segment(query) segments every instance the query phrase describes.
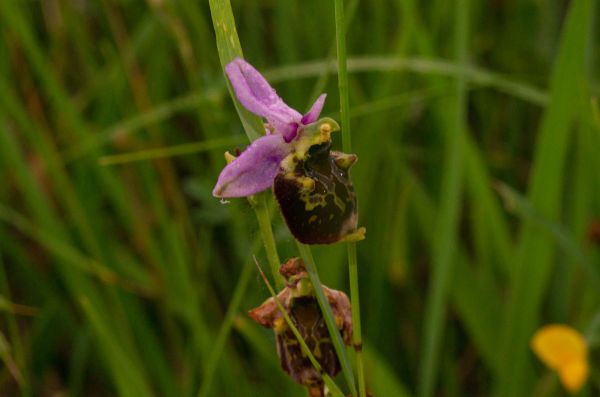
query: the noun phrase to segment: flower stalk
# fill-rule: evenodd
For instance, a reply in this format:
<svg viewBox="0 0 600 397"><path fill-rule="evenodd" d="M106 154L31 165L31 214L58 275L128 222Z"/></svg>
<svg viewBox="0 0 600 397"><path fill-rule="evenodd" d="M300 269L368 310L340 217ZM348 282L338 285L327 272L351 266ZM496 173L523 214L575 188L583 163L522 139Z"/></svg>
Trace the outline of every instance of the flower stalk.
<svg viewBox="0 0 600 397"><path fill-rule="evenodd" d="M345 17L343 0L335 0L335 16L336 38L338 69L338 84L340 96L340 104L341 122L344 127L342 130L342 142L343 152L351 153L351 141L350 118L348 84L347 60L345 34Z"/></svg>
<svg viewBox="0 0 600 397"><path fill-rule="evenodd" d="M346 25L343 0L335 0L335 17L338 71L338 83L340 98L340 107L342 131L342 142L343 152L351 153L351 135L349 102L347 60L345 35L346 31ZM366 389L362 348L362 338L360 308L357 255L356 246L356 242L348 242L347 246L351 301L353 321L353 345L356 355L356 365L358 381L358 389L360 397L366 397Z"/></svg>
<svg viewBox="0 0 600 397"><path fill-rule="evenodd" d="M352 396L357 396L357 391L355 381L351 366L346 352L346 348L336 325L334 316L330 305L325 296L313 256L310 247L297 241L298 249L303 260L312 285L314 289L317 300L322 312L335 349L342 368L342 372ZM354 321L354 311L352 315Z"/></svg>
<svg viewBox="0 0 600 397"><path fill-rule="evenodd" d="M364 366L362 349L363 349L362 343L361 324L359 293L358 270L356 246L356 242L347 243L348 259L351 301L353 325L353 338L352 342L356 357L356 366L359 391L359 397L366 397L366 388L364 372Z"/></svg>
<svg viewBox="0 0 600 397"><path fill-rule="evenodd" d="M272 230L269 212L266 200L266 196L263 192L259 194L251 197L249 200L254 211L258 222L261 235L263 242L268 263L277 289L281 289L284 285L284 281L279 272L280 261L274 237Z"/></svg>
<svg viewBox="0 0 600 397"><path fill-rule="evenodd" d="M231 7L229 0L210 0L209 4L217 41L217 47L221 64L223 68L234 59L243 55ZM280 263L268 213L264 194L258 194L249 200L257 219L266 254L275 283L278 288L284 284L278 270ZM264 131L264 127L260 118L254 115L247 110L237 101L231 86L227 86L250 142L258 139Z"/></svg>

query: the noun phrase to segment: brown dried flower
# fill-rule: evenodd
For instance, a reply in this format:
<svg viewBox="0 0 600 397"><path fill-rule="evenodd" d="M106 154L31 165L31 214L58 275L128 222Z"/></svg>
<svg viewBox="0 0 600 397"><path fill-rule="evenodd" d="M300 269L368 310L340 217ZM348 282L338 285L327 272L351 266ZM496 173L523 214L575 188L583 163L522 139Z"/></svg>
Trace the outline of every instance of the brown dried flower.
<svg viewBox="0 0 600 397"><path fill-rule="evenodd" d="M307 273L302 260L298 258L292 258L280 267L280 274L286 278L286 287L276 296L279 300L303 338L324 372L333 377L340 371L341 367ZM278 308L275 299L271 297L258 307L249 311L249 316L262 326L273 329L276 336L277 352L283 369L298 383L306 386L313 397L323 396L323 381L321 376L302 351L301 347ZM351 342L352 330L352 319L350 302L345 293L322 286L326 297L331 305L336 323L344 341L348 346Z"/></svg>

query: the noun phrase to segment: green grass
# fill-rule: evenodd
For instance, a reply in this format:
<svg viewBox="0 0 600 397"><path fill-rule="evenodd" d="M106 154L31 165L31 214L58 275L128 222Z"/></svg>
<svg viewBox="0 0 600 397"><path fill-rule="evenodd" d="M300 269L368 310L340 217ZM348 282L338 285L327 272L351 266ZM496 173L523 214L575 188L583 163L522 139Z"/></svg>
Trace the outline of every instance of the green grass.
<svg viewBox="0 0 600 397"><path fill-rule="evenodd" d="M431 285L427 298L426 311L424 317L424 334L418 391L420 397L433 397L439 363L439 359L444 329L444 321L451 284L451 275L455 268L456 247L458 240L458 224L461 213L460 205L463 185L465 146L465 136L468 132L466 125L466 80L464 75L460 75L456 79L451 106L452 116L451 134L446 135L446 150L443 171L441 193L443 198L439 208L439 214L435 229L436 236L432 258L433 271ZM455 57L460 68L464 69L467 63L469 26L469 0L457 1L455 21Z"/></svg>
<svg viewBox="0 0 600 397"><path fill-rule="evenodd" d="M245 313L271 296L252 263L252 254L268 269L299 253L269 194L259 196L257 221L252 205L241 199L224 206L210 194L228 151L262 135L262 121L231 100L221 66L240 53L266 75L287 103L303 112L321 91L329 94L323 114L353 127L334 137L334 148L359 154L352 173L367 239L357 245L365 386L377 396L565 396L559 382L532 355L528 342L537 327L552 322L568 323L598 343L600 247L588 238L588 227L600 218L599 8L596 0L505 2L385 0L345 2L347 79L348 104L341 113L336 61L336 25L334 1L233 1L231 10L222 7L229 2L93 0L80 2L0 0L0 270L0 396L38 396L61 392L73 396L306 396L280 369L272 333L249 321ZM311 248L321 282L350 294L346 248L342 245ZM599 394L600 365L593 349L592 375L581 396ZM349 348L345 374L333 380L348 394L356 355Z"/></svg>

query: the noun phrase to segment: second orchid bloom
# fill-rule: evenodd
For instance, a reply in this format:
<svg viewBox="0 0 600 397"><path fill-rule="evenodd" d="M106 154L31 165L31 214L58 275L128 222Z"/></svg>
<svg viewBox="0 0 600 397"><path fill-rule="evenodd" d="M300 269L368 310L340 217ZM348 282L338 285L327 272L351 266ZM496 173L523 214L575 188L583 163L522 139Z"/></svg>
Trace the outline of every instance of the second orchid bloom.
<svg viewBox="0 0 600 397"><path fill-rule="evenodd" d="M364 238L364 228L358 228L356 196L347 171L357 159L356 155L331 151L331 133L339 130L339 126L334 120L327 118L319 119L326 95L320 95L307 114L303 115L286 105L260 73L244 60L237 58L226 66L225 70L240 103L250 111L266 119L267 135L257 139L244 151L224 168L213 191L214 197L229 198L249 196L265 190L272 186L283 215L290 230L297 240L306 244L328 244L340 241L355 241Z"/></svg>
<svg viewBox="0 0 600 397"><path fill-rule="evenodd" d="M321 376L325 373L333 377L340 371L340 364L312 286L302 260L298 258L292 258L280 267L280 273L286 280L286 286L275 298L271 297L258 307L250 311L249 316L255 321L265 327L273 329L275 333L278 353L282 369L286 372L298 383L306 387L311 397L325 397L324 382ZM342 292L321 286L328 301L331 306L336 325L345 343L349 346L352 336L352 318L351 307L348 297ZM317 371L313 366L286 322L276 303L276 298L280 302L321 367L323 374Z"/></svg>

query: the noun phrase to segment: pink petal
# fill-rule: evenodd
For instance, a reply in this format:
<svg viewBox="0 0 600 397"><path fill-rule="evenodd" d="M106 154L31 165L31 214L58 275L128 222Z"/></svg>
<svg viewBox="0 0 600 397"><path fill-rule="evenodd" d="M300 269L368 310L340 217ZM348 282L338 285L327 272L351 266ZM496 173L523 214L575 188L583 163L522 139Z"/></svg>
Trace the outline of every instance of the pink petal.
<svg viewBox="0 0 600 397"><path fill-rule="evenodd" d="M225 67L225 71L238 98L241 104L250 111L267 119L270 125L274 128L276 132L284 136L288 142L295 137L297 127L302 118L301 114L287 105L283 101L260 73L248 63L240 58L236 58Z"/></svg>
<svg viewBox="0 0 600 397"><path fill-rule="evenodd" d="M214 197L225 198L242 197L251 195L267 189L271 186L276 175L279 170L280 163L289 152L289 148L281 135L273 134L264 136L256 140L238 157L225 167L220 174L216 185L213 191Z"/></svg>
<svg viewBox="0 0 600 397"><path fill-rule="evenodd" d="M309 124L317 121L323 108L324 104L327 94L321 94L314 103L309 111L303 116L301 120L302 124Z"/></svg>

